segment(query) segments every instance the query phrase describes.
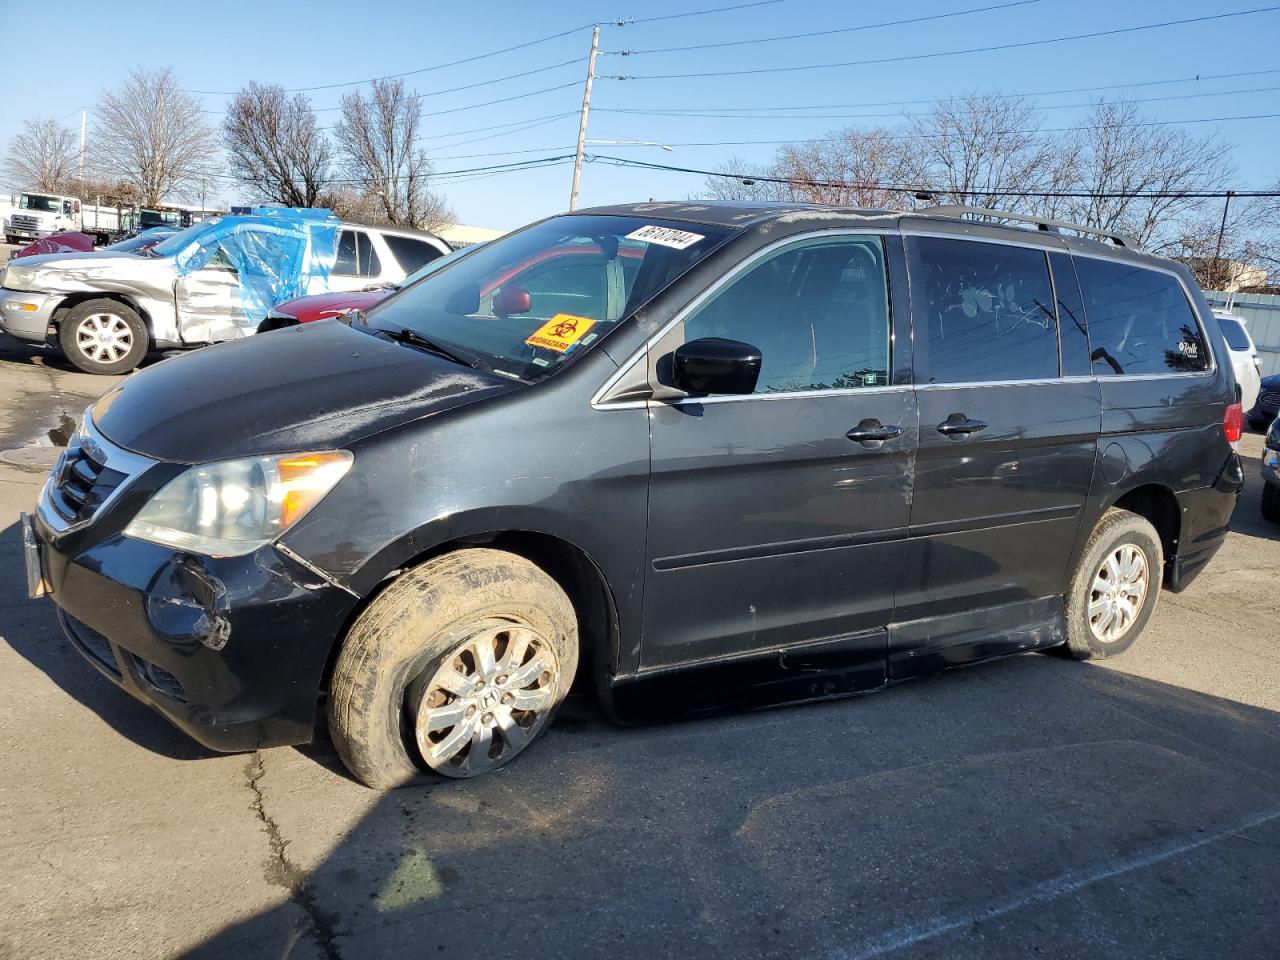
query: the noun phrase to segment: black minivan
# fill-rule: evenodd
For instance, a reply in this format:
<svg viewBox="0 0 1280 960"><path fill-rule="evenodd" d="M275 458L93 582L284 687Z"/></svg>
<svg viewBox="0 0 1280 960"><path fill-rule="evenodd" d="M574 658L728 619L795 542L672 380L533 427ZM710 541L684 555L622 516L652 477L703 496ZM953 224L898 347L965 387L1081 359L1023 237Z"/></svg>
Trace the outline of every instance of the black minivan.
<svg viewBox="0 0 1280 960"><path fill-rule="evenodd" d="M1187 269L1083 228L960 207L891 212L794 205L676 202L600 208L547 219L465 254L367 312L215 346L128 377L91 407L24 524L30 590L51 594L68 638L98 669L212 749L241 750L308 741L323 710L338 751L359 781L384 788L424 771L465 778L500 767L539 736L576 679L594 686L611 716L675 715L845 695L977 660L1058 646L1077 659L1119 654L1141 634L1162 588L1183 589L1220 547L1243 479L1235 447L1243 418L1220 332Z"/></svg>

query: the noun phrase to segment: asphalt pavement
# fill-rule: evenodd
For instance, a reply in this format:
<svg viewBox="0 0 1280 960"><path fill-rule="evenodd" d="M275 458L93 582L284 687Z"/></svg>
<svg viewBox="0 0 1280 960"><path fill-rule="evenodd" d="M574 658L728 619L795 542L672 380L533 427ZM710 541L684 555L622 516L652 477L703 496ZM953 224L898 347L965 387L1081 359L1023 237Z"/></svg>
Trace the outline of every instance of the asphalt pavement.
<svg viewBox="0 0 1280 960"><path fill-rule="evenodd" d="M1086 664L1034 653L922 680L856 699L707 720L623 729L603 721L588 700L570 702L542 743L507 768L486 778L373 793L348 779L327 742L226 757L206 752L95 673L59 634L49 600L26 600L16 517L30 507L71 421L115 380L83 375L0 334L0 858L0 958L268 958L458 957L937 958L1271 958L1280 955L1280 637L1277 621L1280 528L1259 517L1258 435L1243 440L1248 480L1227 545L1184 595L1165 594L1140 644L1115 661Z"/></svg>

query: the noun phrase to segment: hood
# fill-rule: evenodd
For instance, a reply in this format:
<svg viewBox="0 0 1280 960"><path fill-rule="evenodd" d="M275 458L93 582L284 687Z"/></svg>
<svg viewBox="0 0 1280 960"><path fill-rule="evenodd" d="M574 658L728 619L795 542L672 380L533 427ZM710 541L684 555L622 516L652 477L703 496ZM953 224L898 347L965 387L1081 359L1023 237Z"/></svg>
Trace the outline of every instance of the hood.
<svg viewBox="0 0 1280 960"><path fill-rule="evenodd" d="M171 258L137 256L133 254L108 251L50 254L25 257L9 263L4 284L10 289L35 292L128 291L140 287L152 287L158 282L165 286L171 286L174 275L174 264Z"/></svg>
<svg viewBox="0 0 1280 960"><path fill-rule="evenodd" d="M339 316L351 310L362 310L367 309L395 292L388 288L378 288L371 290L343 292L333 292L296 298L277 304L272 311L293 317L304 323Z"/></svg>
<svg viewBox="0 0 1280 960"><path fill-rule="evenodd" d="M1280 374L1274 374L1261 378L1261 388L1270 391L1280 390Z"/></svg>
<svg viewBox="0 0 1280 960"><path fill-rule="evenodd" d="M93 422L108 439L130 450L160 460L192 463L259 455L341 448L364 436L484 397L519 389L519 385L486 375L431 355L354 330L335 320L293 327L209 347L148 367L120 383L93 405Z"/></svg>

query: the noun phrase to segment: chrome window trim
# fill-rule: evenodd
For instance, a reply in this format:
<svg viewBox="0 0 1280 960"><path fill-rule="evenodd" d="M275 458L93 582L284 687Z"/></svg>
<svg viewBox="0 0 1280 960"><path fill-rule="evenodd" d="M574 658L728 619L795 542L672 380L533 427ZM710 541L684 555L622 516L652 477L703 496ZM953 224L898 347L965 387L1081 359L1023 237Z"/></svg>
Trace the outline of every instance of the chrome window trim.
<svg viewBox="0 0 1280 960"><path fill-rule="evenodd" d="M651 399L608 402L603 399L636 364L679 323L683 321L725 285L739 276L757 262L783 246L816 238L855 236L870 236L883 237L897 234L896 230L883 225L879 227L835 227L788 235L762 247L722 275L681 309L651 337L634 350L610 377L592 395L590 402L592 408L600 410L647 408ZM783 394L712 395L717 398L737 400L773 397L858 394L885 388L866 387L835 390L790 392ZM666 404L680 404L686 399L702 403L712 400L710 396L699 398L680 398L670 401L657 401ZM892 305L890 305L890 359L892 362Z"/></svg>
<svg viewBox="0 0 1280 960"><path fill-rule="evenodd" d="M67 522L53 507L49 500L50 489L65 460L65 451L59 458L42 487L37 503L37 511L44 523L57 534L68 533L90 525L119 498L139 475L158 461L127 450L106 439L97 429L92 420L90 409L86 409L77 434L85 439L80 442L93 445L102 455L103 467L123 473L125 477L89 517L79 521Z"/></svg>

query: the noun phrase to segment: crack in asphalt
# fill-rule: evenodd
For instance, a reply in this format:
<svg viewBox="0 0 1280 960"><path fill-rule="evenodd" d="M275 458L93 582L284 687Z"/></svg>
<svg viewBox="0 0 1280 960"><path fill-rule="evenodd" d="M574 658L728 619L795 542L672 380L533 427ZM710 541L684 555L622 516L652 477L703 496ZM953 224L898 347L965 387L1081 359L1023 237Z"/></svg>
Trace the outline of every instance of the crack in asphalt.
<svg viewBox="0 0 1280 960"><path fill-rule="evenodd" d="M307 883L305 873L287 857L286 850L288 842L283 836L278 825L265 809L264 796L259 782L265 774L265 767L261 750L256 750L251 755L245 769L247 785L253 794L251 809L265 828L270 848L270 855L265 865L264 876L267 881L286 890L290 899L303 913L307 919L310 932L327 960L344 960L337 946L333 919L319 907L315 893Z"/></svg>

